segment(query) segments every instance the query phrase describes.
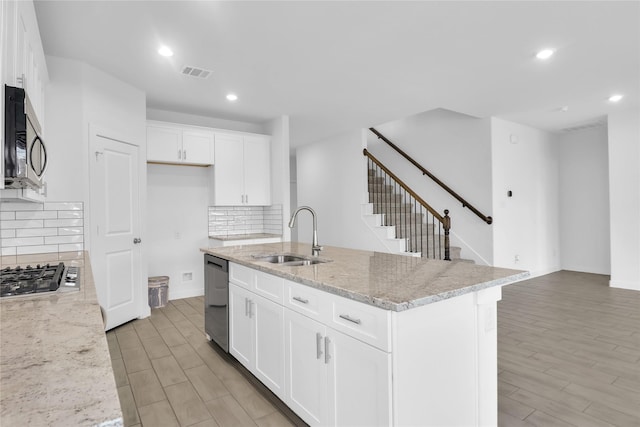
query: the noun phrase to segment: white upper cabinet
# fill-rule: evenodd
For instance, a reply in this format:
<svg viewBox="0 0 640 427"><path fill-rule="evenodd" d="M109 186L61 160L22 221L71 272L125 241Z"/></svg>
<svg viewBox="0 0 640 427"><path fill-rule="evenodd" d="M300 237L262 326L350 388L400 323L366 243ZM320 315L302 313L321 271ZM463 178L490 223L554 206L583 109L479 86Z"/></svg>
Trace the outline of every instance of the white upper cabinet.
<svg viewBox="0 0 640 427"><path fill-rule="evenodd" d="M213 148L214 132L211 130L151 122L147 122L147 162L157 163L180 164L207 166L214 163L214 152Z"/></svg>
<svg viewBox="0 0 640 427"><path fill-rule="evenodd" d="M1 28L1 63L2 83L12 86L24 88L30 100L37 118L44 133L45 126L44 121L44 92L48 76L46 63L33 2L29 1L3 1L0 6Z"/></svg>
<svg viewBox="0 0 640 427"><path fill-rule="evenodd" d="M46 129L44 113L44 99L45 87L48 81L48 74L34 6L32 1L0 1L0 112L0 129L4 129L4 85L24 88L28 96L44 137L46 138ZM42 202L46 199L44 187L39 191L28 189L15 189L3 190L0 197L4 201L14 200ZM4 176L4 130L0 135L0 176ZM0 182L0 189L4 189L4 178Z"/></svg>
<svg viewBox="0 0 640 427"><path fill-rule="evenodd" d="M264 135L226 134L216 132L215 139L215 154L216 162L213 175L213 191L212 204L220 206L236 206L240 205L255 206L265 206L271 204L270 172L270 138Z"/></svg>

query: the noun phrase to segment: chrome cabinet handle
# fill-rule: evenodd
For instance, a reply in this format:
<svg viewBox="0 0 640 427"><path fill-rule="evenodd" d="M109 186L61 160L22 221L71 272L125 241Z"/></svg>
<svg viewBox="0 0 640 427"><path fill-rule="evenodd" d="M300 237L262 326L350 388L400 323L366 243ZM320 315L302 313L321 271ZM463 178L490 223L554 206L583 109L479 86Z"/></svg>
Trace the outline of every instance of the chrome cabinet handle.
<svg viewBox="0 0 640 427"><path fill-rule="evenodd" d="M316 337L317 355L317 359L320 359L322 355L322 351L321 347L322 343L322 336L320 333L316 333Z"/></svg>
<svg viewBox="0 0 640 427"><path fill-rule="evenodd" d="M182 159L182 150L179 149L178 152L178 160Z"/></svg>
<svg viewBox="0 0 640 427"><path fill-rule="evenodd" d="M134 238L133 241L134 244L138 244L141 243L141 238Z"/></svg>
<svg viewBox="0 0 640 427"><path fill-rule="evenodd" d="M187 156L187 151L185 150L183 150L182 156L183 160L186 160Z"/></svg>
<svg viewBox="0 0 640 427"><path fill-rule="evenodd" d="M325 364L328 364L331 357L329 353L329 348L330 340L328 336L325 336L324 340L325 342Z"/></svg>
<svg viewBox="0 0 640 427"><path fill-rule="evenodd" d="M339 317L350 322L357 324L361 324L361 320L359 319L353 318L346 314L340 314Z"/></svg>
<svg viewBox="0 0 640 427"><path fill-rule="evenodd" d="M249 300L249 318L252 318L254 313L253 312L253 306L254 304L252 300Z"/></svg>
<svg viewBox="0 0 640 427"><path fill-rule="evenodd" d="M248 316L249 315L248 302L249 302L248 298L245 298L245 316Z"/></svg>
<svg viewBox="0 0 640 427"><path fill-rule="evenodd" d="M300 302L304 304L308 304L309 300L307 299L302 298L297 296L294 296L293 299Z"/></svg>

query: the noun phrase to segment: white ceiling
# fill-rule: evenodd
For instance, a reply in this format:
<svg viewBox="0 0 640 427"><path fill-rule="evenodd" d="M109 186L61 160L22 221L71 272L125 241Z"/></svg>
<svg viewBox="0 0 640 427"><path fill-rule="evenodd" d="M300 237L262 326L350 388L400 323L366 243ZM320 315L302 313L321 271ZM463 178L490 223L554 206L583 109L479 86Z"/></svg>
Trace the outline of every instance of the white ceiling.
<svg viewBox="0 0 640 427"><path fill-rule="evenodd" d="M555 131L597 120L615 109L638 108L640 96L640 1L425 2L373 1L333 2L96 1L45 1L34 2L46 54L84 61L147 92L147 107L152 108L257 123L282 115L290 115L292 147L299 146L339 132L379 124L437 108L444 108L478 117L496 116L547 130ZM205 81L179 74L185 64L212 70L214 74ZM535 59L535 52L544 47L555 47L556 53L547 63ZM168 45L176 52L172 58L159 57L157 50L162 43ZM613 92L626 95L620 103L613 105L606 100ZM224 98L228 92L238 93L239 100L232 104ZM570 107L566 113L558 110L564 105Z"/></svg>

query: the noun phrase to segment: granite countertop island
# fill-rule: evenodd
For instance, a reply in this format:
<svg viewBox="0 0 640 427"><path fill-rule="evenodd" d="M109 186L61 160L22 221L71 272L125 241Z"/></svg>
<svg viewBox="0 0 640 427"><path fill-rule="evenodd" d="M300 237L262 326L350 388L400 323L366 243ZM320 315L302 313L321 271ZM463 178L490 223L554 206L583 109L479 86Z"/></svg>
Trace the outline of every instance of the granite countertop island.
<svg viewBox="0 0 640 427"><path fill-rule="evenodd" d="M329 262L302 266L291 266L274 264L258 259L262 256L285 253L311 256L311 244L284 242L278 243L216 248L202 248L203 252L249 267L341 296L392 311L402 311L491 287L509 284L529 276L529 272L477 265L462 261L445 261L325 246L318 257Z"/></svg>
<svg viewBox="0 0 640 427"><path fill-rule="evenodd" d="M123 426L123 420L100 309L98 302L88 254L80 253L37 255L22 258L19 265L62 261L67 265L80 265L81 290L73 292L0 299L0 425L5 426Z"/></svg>

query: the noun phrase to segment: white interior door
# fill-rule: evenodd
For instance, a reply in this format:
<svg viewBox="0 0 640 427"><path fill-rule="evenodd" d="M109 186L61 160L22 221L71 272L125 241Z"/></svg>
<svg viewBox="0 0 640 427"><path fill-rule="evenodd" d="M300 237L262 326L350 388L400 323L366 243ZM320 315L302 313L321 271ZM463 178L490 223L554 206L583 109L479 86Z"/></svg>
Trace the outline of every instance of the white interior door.
<svg viewBox="0 0 640 427"><path fill-rule="evenodd" d="M98 299L106 317L105 329L108 330L140 316L142 303L140 233L139 169L138 165L139 147L109 136L108 132L92 131L90 159L91 165L91 258Z"/></svg>

